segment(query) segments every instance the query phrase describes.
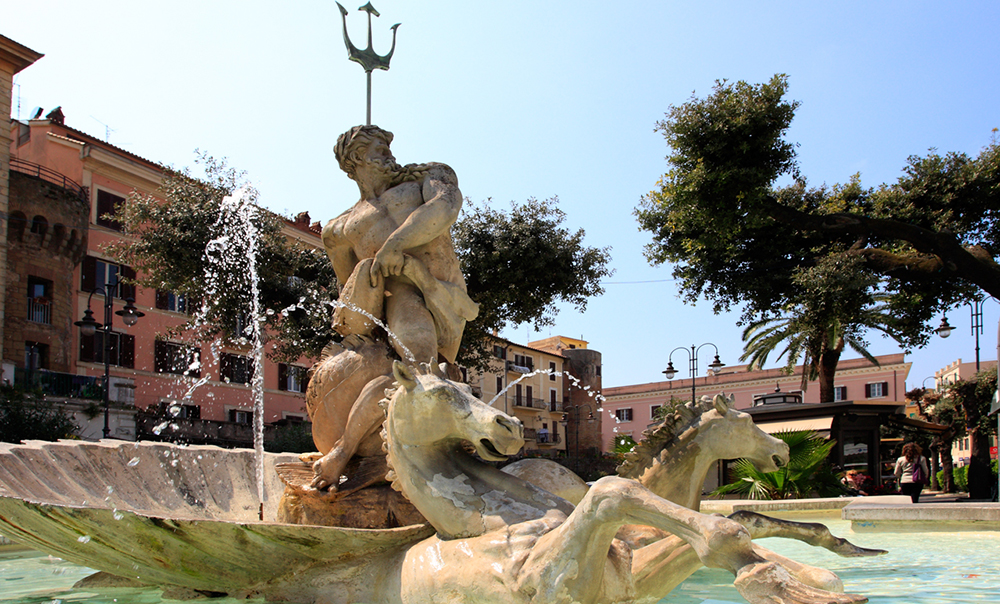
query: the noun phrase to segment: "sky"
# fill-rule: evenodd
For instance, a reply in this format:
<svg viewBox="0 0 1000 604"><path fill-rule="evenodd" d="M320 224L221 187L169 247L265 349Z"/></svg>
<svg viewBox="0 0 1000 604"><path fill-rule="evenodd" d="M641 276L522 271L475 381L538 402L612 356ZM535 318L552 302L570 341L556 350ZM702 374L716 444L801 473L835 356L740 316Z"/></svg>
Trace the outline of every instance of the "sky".
<svg viewBox="0 0 1000 604"><path fill-rule="evenodd" d="M558 334L586 340L603 355L604 387L659 381L673 349L707 343L717 346L722 362L736 366L743 349L737 311L716 316L708 302L683 303L669 266L651 266L642 254L650 235L639 230L632 211L666 170L667 145L655 127L669 107L710 93L715 80L763 82L780 73L789 75L789 98L802 102L787 136L797 144L799 166L811 185L841 183L858 172L865 187L896 181L909 156L935 150L977 155L1000 125L1000 2L812 2L515 0L501 2L376 0L372 29L374 51L386 55L392 43L391 25L401 22L389 71L373 72L372 122L396 134L392 149L399 163L439 161L455 168L464 197L505 209L511 202L558 197L568 229L585 229L587 246L611 247L613 274L583 312L564 305L553 327L513 326L501 334L520 344ZM34 0L6 4L0 17L0 34L47 55L15 77L12 117L27 120L34 108L62 107L67 124L151 160L178 167L193 166L197 148L245 170L267 208L290 216L304 211L324 223L357 202L358 188L337 166L331 149L338 135L365 120L365 75L360 65L348 61L337 3L325 0L285 2L177 0L168 3ZM969 307L959 307L947 315L956 332L906 356L913 364L906 387L929 385L935 371L958 359L975 360ZM981 359L995 359L1000 304L989 298L985 304ZM356 46L367 45L367 17L349 2L348 31ZM894 342L872 333L869 349L876 355L900 352ZM715 351L701 347L698 375L703 375ZM674 365L683 369L687 354L673 353Z"/></svg>

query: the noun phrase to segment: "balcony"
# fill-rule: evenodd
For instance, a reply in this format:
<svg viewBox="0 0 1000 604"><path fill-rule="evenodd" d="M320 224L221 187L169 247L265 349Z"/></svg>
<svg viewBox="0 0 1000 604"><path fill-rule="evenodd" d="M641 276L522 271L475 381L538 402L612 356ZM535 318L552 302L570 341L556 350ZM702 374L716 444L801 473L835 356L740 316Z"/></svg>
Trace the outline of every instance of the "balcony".
<svg viewBox="0 0 1000 604"><path fill-rule="evenodd" d="M103 400L103 392L99 378L51 371L44 369L28 370L16 368L14 383L26 389L39 390L46 395L59 397L98 400Z"/></svg>
<svg viewBox="0 0 1000 604"><path fill-rule="evenodd" d="M538 430L529 428L524 429L525 441L534 442L541 445L554 445L560 443L561 439L559 434L555 432L550 432L546 434L538 434Z"/></svg>
<svg viewBox="0 0 1000 604"><path fill-rule="evenodd" d="M17 158L10 158L9 165L10 169L17 172L38 178L56 185L72 193L85 203L89 203L87 189L60 173L43 166Z"/></svg>
<svg viewBox="0 0 1000 604"><path fill-rule="evenodd" d="M48 298L40 297L29 297L27 300L27 320L36 323L51 325L52 304Z"/></svg>
<svg viewBox="0 0 1000 604"><path fill-rule="evenodd" d="M515 407L528 408L540 410L546 410L549 408L549 404L545 401L536 398L518 397L513 397L513 406Z"/></svg>

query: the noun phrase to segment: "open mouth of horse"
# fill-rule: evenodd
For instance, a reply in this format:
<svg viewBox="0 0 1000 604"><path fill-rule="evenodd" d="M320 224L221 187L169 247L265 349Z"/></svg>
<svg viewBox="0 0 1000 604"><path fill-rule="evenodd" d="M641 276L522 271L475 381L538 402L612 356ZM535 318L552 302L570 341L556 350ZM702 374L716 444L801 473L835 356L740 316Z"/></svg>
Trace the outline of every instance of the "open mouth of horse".
<svg viewBox="0 0 1000 604"><path fill-rule="evenodd" d="M500 452L489 439L484 438L479 441L479 455L489 461L505 461L508 457L508 456Z"/></svg>

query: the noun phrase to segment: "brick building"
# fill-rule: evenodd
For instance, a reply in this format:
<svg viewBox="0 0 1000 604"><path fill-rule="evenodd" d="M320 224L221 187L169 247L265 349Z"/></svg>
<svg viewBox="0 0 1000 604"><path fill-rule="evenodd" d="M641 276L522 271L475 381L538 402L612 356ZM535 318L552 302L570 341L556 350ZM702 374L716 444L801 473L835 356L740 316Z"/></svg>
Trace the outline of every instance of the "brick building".
<svg viewBox="0 0 1000 604"><path fill-rule="evenodd" d="M105 253L106 246L125 237L119 224L105 217L132 192L155 195L164 175L158 164L69 126L61 107L25 121L12 121L0 139L0 201L9 218L0 231L5 238L0 274L7 311L3 314L2 360L5 380L41 386L51 398L62 399L75 416L83 438L100 438L104 415L97 412L104 370L103 333L83 337L74 323L82 319L89 304L96 320L103 324L103 290L119 276L134 277L136 272ZM188 319L193 308L185 298L172 292L124 285L113 297L114 311L120 311L130 296L144 316L131 328L115 317L111 339L111 437L125 439L158 438L226 445L246 445L252 442L253 402L249 385L253 372L249 346L220 347L181 341L168 332ZM264 361L265 424L305 421L304 394L310 358L287 364ZM9 115L11 76L40 56L0 36L1 109ZM319 224L304 213L284 223L285 236L322 251ZM200 360L200 367L188 370L193 360Z"/></svg>

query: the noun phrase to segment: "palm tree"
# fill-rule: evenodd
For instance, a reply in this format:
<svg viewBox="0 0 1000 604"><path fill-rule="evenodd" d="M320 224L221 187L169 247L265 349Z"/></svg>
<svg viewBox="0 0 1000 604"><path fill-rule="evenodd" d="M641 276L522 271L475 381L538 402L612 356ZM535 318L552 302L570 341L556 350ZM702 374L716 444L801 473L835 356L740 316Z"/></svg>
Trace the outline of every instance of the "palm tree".
<svg viewBox="0 0 1000 604"><path fill-rule="evenodd" d="M765 473L758 470L750 460L744 459L737 460L732 467L735 482L720 487L712 492L712 496L736 493L751 499L763 500L797 498L813 496L825 497L842 495L845 490L826 461L836 441L826 439L818 433L811 431L786 431L773 435L789 444L790 460L788 464L776 471Z"/></svg>
<svg viewBox="0 0 1000 604"><path fill-rule="evenodd" d="M750 323L743 331L744 353L740 360L749 362L749 370L762 369L770 355L784 342L785 346L777 358L787 357L786 371L791 373L800 361L805 367L802 378L802 390L806 389L809 381L818 380L820 387L820 402L834 401L834 382L837 364L846 346L877 366L879 362L868 352L864 334L870 328L899 341L893 317L888 311L887 298L870 292L875 284L873 278L863 273L849 261L833 261L831 266L818 265L801 271L794 279L800 287L797 303L789 307L786 316L768 317Z"/></svg>

